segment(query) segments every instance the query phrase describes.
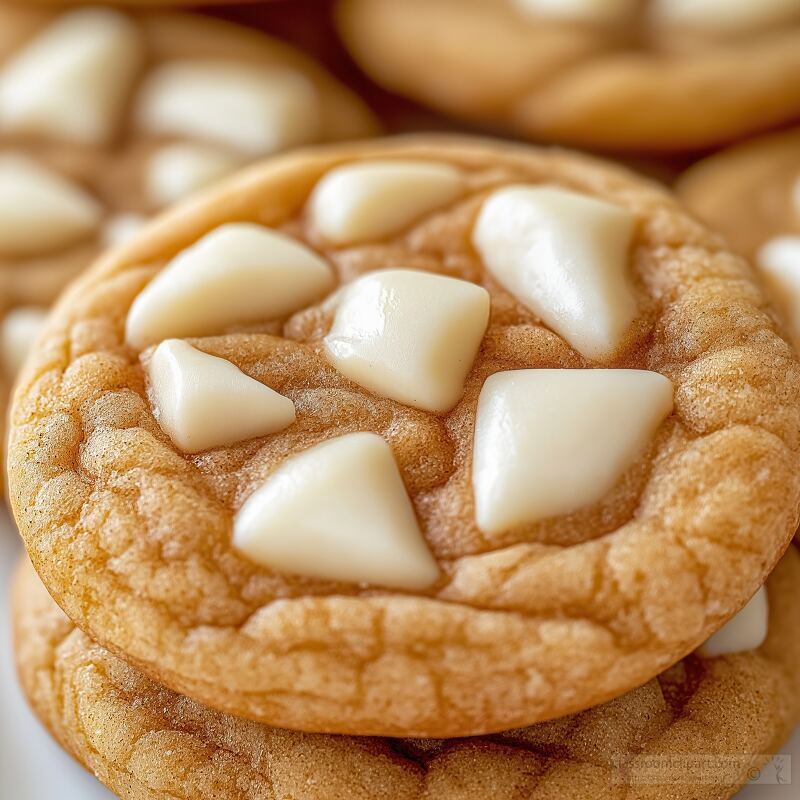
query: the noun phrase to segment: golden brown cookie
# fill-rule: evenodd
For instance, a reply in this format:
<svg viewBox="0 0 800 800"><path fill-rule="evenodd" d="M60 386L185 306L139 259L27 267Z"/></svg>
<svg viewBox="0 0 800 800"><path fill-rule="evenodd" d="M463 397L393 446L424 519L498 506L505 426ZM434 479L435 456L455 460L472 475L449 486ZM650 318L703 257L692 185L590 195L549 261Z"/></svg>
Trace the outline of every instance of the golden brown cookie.
<svg viewBox="0 0 800 800"><path fill-rule="evenodd" d="M89 635L154 679L211 707L278 726L319 732L428 736L463 735L507 729L571 713L641 685L692 650L744 604L773 568L796 528L800 475L800 366L775 327L750 268L686 213L666 191L619 168L580 155L463 138L415 137L303 151L268 161L170 214L94 266L62 296L20 380L12 413L9 470L13 511L34 565L57 603Z"/></svg>
<svg viewBox="0 0 800 800"><path fill-rule="evenodd" d="M679 177L675 185L676 191L687 206L710 225L724 234L736 249L755 261L759 249L770 239L784 235L800 235L800 128L785 131L754 139L722 151L696 163Z"/></svg>
<svg viewBox="0 0 800 800"><path fill-rule="evenodd" d="M453 116L512 132L523 137L604 149L671 152L698 149L726 142L800 116L800 91L793 77L800 66L800 12L794 0L762 0L755 2L720 0L577 0L565 3L535 0L340 0L337 11L340 32L356 60L380 85Z"/></svg>
<svg viewBox="0 0 800 800"><path fill-rule="evenodd" d="M0 323L4 371L10 374L19 358L19 345L30 340L32 318L107 245L127 235L150 214L255 159L298 144L373 134L376 124L362 103L314 62L291 47L258 32L206 17L174 13L130 14L111 9L84 7L69 11L27 8L0 4L0 313L22 309Z"/></svg>
<svg viewBox="0 0 800 800"><path fill-rule="evenodd" d="M685 172L676 182L676 191L690 209L710 225L723 233L735 248L751 259L764 278L796 344L800 344L800 129L786 131L755 139L702 160Z"/></svg>
<svg viewBox="0 0 800 800"><path fill-rule="evenodd" d="M21 564L14 586L14 618L17 665L23 688L38 716L60 743L123 800L212 797L289 798L296 800L370 800L423 798L565 800L672 798L676 800L725 799L757 772L765 756L778 751L796 719L800 689L800 594L800 555L792 547L768 581L769 634L760 648L712 658L691 655L648 683L611 702L573 716L486 738L439 740L357 738L307 734L271 728L216 712L160 687L92 641L72 625L47 594L29 564Z"/></svg>

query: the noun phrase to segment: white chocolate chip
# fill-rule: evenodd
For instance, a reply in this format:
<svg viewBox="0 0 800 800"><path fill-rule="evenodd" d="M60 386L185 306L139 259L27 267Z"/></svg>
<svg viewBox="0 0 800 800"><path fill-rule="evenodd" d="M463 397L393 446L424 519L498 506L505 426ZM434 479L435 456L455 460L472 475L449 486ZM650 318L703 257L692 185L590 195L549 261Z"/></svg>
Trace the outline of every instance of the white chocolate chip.
<svg viewBox="0 0 800 800"><path fill-rule="evenodd" d="M434 412L445 412L452 408L462 396L464 381L471 368L487 326L490 308L490 297L485 289L467 281L419 271L396 269L365 274L342 290L331 331L324 340L328 358L346 377L372 391L403 403Z"/></svg>
<svg viewBox="0 0 800 800"><path fill-rule="evenodd" d="M155 350L147 366L147 371L155 416L161 427L179 449L187 453L195 453L263 436L283 430L295 421L295 409L291 400L245 374L229 361L203 352L183 341L174 339L162 342Z"/></svg>
<svg viewBox="0 0 800 800"><path fill-rule="evenodd" d="M126 341L132 346L140 349L167 338L219 334L232 325L266 321L287 315L319 299L334 286L333 274L327 263L311 250L287 235L253 223L231 223L219 227L176 256L134 300L127 318Z"/></svg>
<svg viewBox="0 0 800 800"><path fill-rule="evenodd" d="M211 184L234 171L242 164L242 159L230 152L213 146L187 143L179 143L162 147L151 158L147 166L146 181L147 193L152 203L157 206L167 206Z"/></svg>
<svg viewBox="0 0 800 800"><path fill-rule="evenodd" d="M324 442L286 460L245 503L235 518L233 544L256 563L269 568L318 578L412 590L425 589L437 581L439 570L420 532L414 511L390 448L380 436L372 433L353 433Z"/></svg>
<svg viewBox="0 0 800 800"><path fill-rule="evenodd" d="M227 146L249 155L263 155L315 140L319 132L319 101L315 87L304 75L293 70L221 61L174 61L155 69L143 86L137 106L136 118L140 127L150 134L196 138Z"/></svg>
<svg viewBox="0 0 800 800"><path fill-rule="evenodd" d="M767 638L768 629L769 607L767 592L762 586L741 611L740 611L702 645L698 649L698 654L706 658L715 658L723 655L758 650Z"/></svg>
<svg viewBox="0 0 800 800"><path fill-rule="evenodd" d="M3 318L0 336L0 350L2 354L2 364L5 375L10 378L16 376L37 336L47 316L47 310L39 307L19 307L11 310Z"/></svg>
<svg viewBox="0 0 800 800"><path fill-rule="evenodd" d="M72 245L90 236L98 229L102 214L101 207L83 188L25 156L16 154L0 155L0 256L21 257L36 255Z"/></svg>
<svg viewBox="0 0 800 800"><path fill-rule="evenodd" d="M132 213L120 213L109 218L103 226L103 242L107 247L111 247L123 244L134 238L145 224L147 220L143 215Z"/></svg>
<svg viewBox="0 0 800 800"><path fill-rule="evenodd" d="M586 358L604 361L614 353L635 317L636 304L628 272L629 249L634 229L634 219L626 209L577 193L553 187L522 186L505 187L491 195L484 204L473 231L473 241L487 268L505 288Z"/></svg>
<svg viewBox="0 0 800 800"><path fill-rule="evenodd" d="M672 408L673 389L670 381L658 373L640 370L584 369L531 369L496 373L487 379L479 397L474 444L473 483L478 527L491 535L524 524L571 512L601 500L642 453L655 432Z"/></svg>
<svg viewBox="0 0 800 800"><path fill-rule="evenodd" d="M777 302L782 306L791 334L800 342L800 236L781 236L768 241L759 251L756 258L756 263L775 296Z"/></svg>
<svg viewBox="0 0 800 800"><path fill-rule="evenodd" d="M651 11L657 23L686 27L712 33L731 34L788 23L800 17L800 4L795 0L655 0Z"/></svg>
<svg viewBox="0 0 800 800"><path fill-rule="evenodd" d="M346 245L378 239L398 233L420 217L451 202L464 192L465 186L464 176L460 171L446 164L423 161L371 161L342 166L329 171L318 183L310 199L310 212L312 223L325 239L337 245Z"/></svg>
<svg viewBox="0 0 800 800"><path fill-rule="evenodd" d="M560 20L570 20L594 23L605 23L623 20L633 15L639 4L640 0L513 0L514 5L525 14L537 18L546 18Z"/></svg>
<svg viewBox="0 0 800 800"><path fill-rule="evenodd" d="M104 144L114 136L125 104L143 60L143 47L138 26L122 13L110 9L84 8L62 14L16 54L0 73L0 128L8 133L57 138L89 145Z"/></svg>

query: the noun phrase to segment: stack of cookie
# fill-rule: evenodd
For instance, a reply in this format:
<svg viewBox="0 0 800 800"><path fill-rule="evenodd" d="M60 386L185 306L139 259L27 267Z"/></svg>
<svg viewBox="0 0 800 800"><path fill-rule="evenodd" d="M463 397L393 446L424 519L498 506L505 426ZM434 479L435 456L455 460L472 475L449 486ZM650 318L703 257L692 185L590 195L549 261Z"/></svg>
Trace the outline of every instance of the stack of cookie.
<svg viewBox="0 0 800 800"><path fill-rule="evenodd" d="M618 165L578 153L466 136L424 134L297 149L298 143L373 134L376 123L356 98L303 57L261 36L186 15L133 15L107 10L38 13L13 10L15 45L0 49L0 129L26 150L9 162L20 201L0 221L16 269L30 259L99 251L113 213L148 215L248 160L288 148L169 209L98 257L60 296L19 374L11 411L8 462L11 505L28 553L13 586L16 659L25 695L54 738L123 800L218 797L300 800L632 798L726 799L762 768L800 719L800 553L791 543L800 510L800 363L746 256L799 221L740 229L721 197L733 194L730 164L757 208L774 208L775 175L800 158L796 135L695 166L678 184L686 203L718 227L731 219L740 255L666 190ZM412 81L413 69L395 65L400 35L420 31L421 52L451 12L474 33L489 20L513 39L526 10L484 3L347 1L338 15L356 54ZM570 65L611 50L613 19L596 26L561 22L525 29L562 43ZM484 75L497 115L467 102L482 93L438 69L423 98L449 97L445 110L500 124L500 77ZM781 238L758 251L780 303L800 316L800 283L785 265L800 244ZM742 132L718 109L695 128L675 124L674 149ZM663 123L633 115L615 145L644 141L665 150ZM640 3L585 3L586 7L627 9L646 28ZM548 106L537 90L523 104L538 121ZM781 38L764 18L751 45ZM559 127L514 130L573 139ZM364 30L389 37L359 49ZM470 63L456 29L452 46ZM592 144L610 144L602 125Z"/></svg>

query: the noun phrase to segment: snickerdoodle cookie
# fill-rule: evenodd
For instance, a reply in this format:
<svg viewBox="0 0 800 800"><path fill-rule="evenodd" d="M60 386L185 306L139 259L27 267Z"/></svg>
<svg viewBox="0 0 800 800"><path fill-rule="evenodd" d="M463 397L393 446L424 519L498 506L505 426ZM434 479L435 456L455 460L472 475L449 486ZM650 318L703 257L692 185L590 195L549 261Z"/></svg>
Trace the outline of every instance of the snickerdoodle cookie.
<svg viewBox="0 0 800 800"><path fill-rule="evenodd" d="M688 207L709 224L724 234L735 248L749 257L764 277L796 343L800 345L800 128L756 139L721 152L697 163L680 177L675 188Z"/></svg>
<svg viewBox="0 0 800 800"><path fill-rule="evenodd" d="M792 547L755 598L703 648L641 687L611 702L573 716L490 737L447 740L358 738L298 733L269 727L216 712L163 688L88 639L59 611L27 563L21 565L14 587L16 658L23 688L37 714L59 743L124 800L167 800L204 797L285 800L418 800L435 797L444 800L573 800L669 798L673 800L721 800L757 774L767 754L777 753L797 716L800 685L800 555ZM780 755L763 773L771 777L781 766Z"/></svg>
<svg viewBox="0 0 800 800"><path fill-rule="evenodd" d="M338 26L353 56L371 77L387 88L459 118L508 130L520 136L615 150L664 151L692 150L716 145L800 116L800 4L792 0L467 0L339 0Z"/></svg>
<svg viewBox="0 0 800 800"><path fill-rule="evenodd" d="M70 11L0 5L0 351L4 373L10 378L45 311L43 307L109 243L127 235L144 217L255 159L298 144L366 135L375 130L372 117L359 100L308 58L281 42L247 29L205 17L173 13L127 14L117 10L86 7Z"/></svg>
<svg viewBox="0 0 800 800"><path fill-rule="evenodd" d="M266 162L171 213L84 273L61 298L18 383L11 419L9 474L15 516L35 567L59 605L88 635L168 687L215 708L278 726L319 732L427 736L467 735L507 729L581 710L642 684L690 652L744 604L770 572L796 529L800 483L800 364L778 333L750 269L660 188L620 168L575 154L465 138L412 137L303 151Z"/></svg>

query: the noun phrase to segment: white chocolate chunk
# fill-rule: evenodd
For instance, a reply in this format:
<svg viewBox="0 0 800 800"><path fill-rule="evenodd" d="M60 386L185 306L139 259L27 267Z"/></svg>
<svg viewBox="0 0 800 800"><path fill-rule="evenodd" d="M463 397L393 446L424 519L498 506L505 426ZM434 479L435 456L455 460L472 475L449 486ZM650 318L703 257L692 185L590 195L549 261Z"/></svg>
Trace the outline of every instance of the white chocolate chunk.
<svg viewBox="0 0 800 800"><path fill-rule="evenodd" d="M614 353L636 315L636 304L628 272L629 249L634 229L633 215L621 207L564 189L521 185L503 188L491 195L483 205L473 232L473 241L487 268L505 288L586 358L604 361Z"/></svg>
<svg viewBox="0 0 800 800"><path fill-rule="evenodd" d="M397 269L366 274L346 287L339 298L333 325L324 341L328 358L344 375L373 392L415 407L435 412L447 412L457 403L463 392L464 381L471 368L488 324L491 298L486 290L470 282L420 271Z"/></svg>
<svg viewBox="0 0 800 800"><path fill-rule="evenodd" d="M8 133L56 138L89 145L105 144L115 134L125 104L143 60L143 46L137 25L124 14L110 9L84 8L63 14L38 34L13 57L0 74L0 128Z"/></svg>
<svg viewBox="0 0 800 800"><path fill-rule="evenodd" d="M795 0L653 0L652 14L658 23L693 28L705 32L727 34L734 34L790 22L800 17L800 4Z"/></svg>
<svg viewBox="0 0 800 800"><path fill-rule="evenodd" d="M47 316L47 310L39 307L18 307L9 311L3 319L0 331L0 351L2 355L2 364L4 372L7 377L14 377L19 371Z"/></svg>
<svg viewBox="0 0 800 800"><path fill-rule="evenodd" d="M791 333L800 342L800 236L781 236L768 241L758 252L756 262L782 309Z"/></svg>
<svg viewBox="0 0 800 800"><path fill-rule="evenodd" d="M768 631L769 605L766 590L762 586L741 611L740 611L702 645L698 649L698 654L706 658L713 658L728 654L752 651L760 648L766 639Z"/></svg>
<svg viewBox="0 0 800 800"><path fill-rule="evenodd" d="M12 257L32 256L72 245L92 235L99 226L102 214L101 206L83 188L25 156L14 154L0 155L0 255Z"/></svg>
<svg viewBox="0 0 800 800"><path fill-rule="evenodd" d="M263 155L315 140L319 133L319 99L313 83L300 73L293 70L221 61L174 61L157 68L144 83L137 105L136 118L141 128L151 134L196 138L227 146L249 155Z"/></svg>
<svg viewBox="0 0 800 800"><path fill-rule="evenodd" d="M160 426L178 448L187 453L195 453L263 436L283 430L295 421L295 410L292 401L244 373L228 360L202 352L182 340L173 339L162 342L155 350L147 366L147 371L155 416Z"/></svg>
<svg viewBox="0 0 800 800"><path fill-rule="evenodd" d="M640 370L584 369L531 369L495 373L486 380L479 398L474 444L473 483L478 527L490 534L500 533L521 524L529 523L572 512L602 499L643 452L654 433L672 409L673 389L670 381L658 373Z"/></svg>
<svg viewBox="0 0 800 800"><path fill-rule="evenodd" d="M342 436L315 446L285 461L245 503L235 518L233 544L255 562L269 568L318 578L412 590L425 589L437 581L440 571L422 536L410 501L390 447L379 435L363 432Z"/></svg>
<svg viewBox="0 0 800 800"><path fill-rule="evenodd" d="M559 20L570 20L594 23L605 23L623 20L631 16L637 8L640 0L513 0L514 5L525 14L537 18L547 18Z"/></svg>
<svg viewBox="0 0 800 800"><path fill-rule="evenodd" d="M319 181L310 199L310 212L312 223L325 239L337 245L348 245L382 238L399 232L424 215L451 202L464 192L465 186L464 176L460 171L446 164L423 161L372 161L341 166L330 171Z"/></svg>
<svg viewBox="0 0 800 800"><path fill-rule="evenodd" d="M231 223L219 227L179 254L151 281L133 302L127 318L126 341L138 350L167 338L219 334L232 325L266 321L287 315L319 299L334 286L333 274L328 264L311 250L287 235L253 223Z"/></svg>
<svg viewBox="0 0 800 800"><path fill-rule="evenodd" d="M167 206L211 184L234 171L242 164L242 159L230 152L213 146L187 143L180 143L162 147L151 158L147 166L146 181L147 194L155 206Z"/></svg>
<svg viewBox="0 0 800 800"><path fill-rule="evenodd" d="M106 246L111 247L123 244L134 238L145 224L147 220L143 215L132 213L120 213L109 218L103 226L103 242Z"/></svg>

